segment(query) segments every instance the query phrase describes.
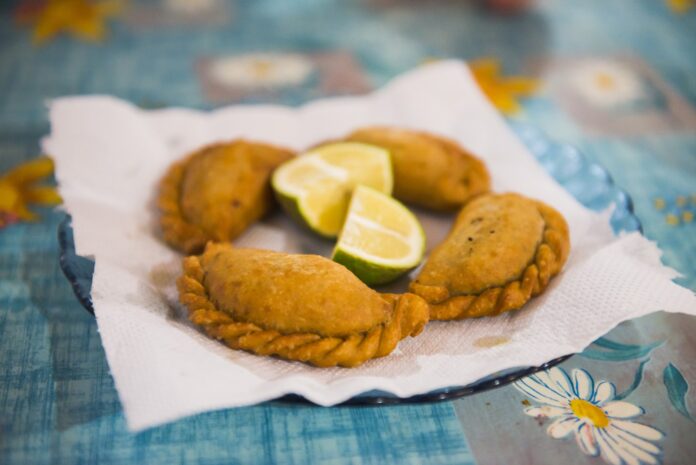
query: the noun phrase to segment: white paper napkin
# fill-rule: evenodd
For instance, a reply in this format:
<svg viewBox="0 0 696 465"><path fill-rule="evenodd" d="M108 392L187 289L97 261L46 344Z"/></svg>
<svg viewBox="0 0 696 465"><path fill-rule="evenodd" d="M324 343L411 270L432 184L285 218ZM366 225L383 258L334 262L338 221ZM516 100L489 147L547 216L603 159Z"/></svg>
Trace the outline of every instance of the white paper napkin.
<svg viewBox="0 0 696 465"><path fill-rule="evenodd" d="M659 310L696 314L696 299L692 292L671 282L677 273L661 265L657 247L637 233L613 238L606 217L583 208L539 166L478 89L467 67L458 62L440 62L405 74L370 96L319 100L298 108L275 106L235 106L208 113L182 109L144 111L117 99L105 96L68 97L55 100L50 107L51 135L44 140L43 149L55 158L57 176L67 211L72 215L77 253L96 257L92 294L100 334L130 429L139 430L202 411L253 404L289 393L297 393L321 405L332 405L374 388L405 397L448 386L465 385L501 369L539 364L581 350L621 321ZM322 140L340 137L358 126L384 124L418 128L451 137L486 161L496 191L515 191L543 200L559 209L569 221L573 251L564 272L553 281L547 292L520 311L497 317L446 323L434 322L418 337L404 340L393 354L355 369L324 369L233 351L203 335L188 323L177 301L174 282L180 271L180 256L163 244L156 234L156 214L152 205L156 182L171 162L206 143L242 137L279 144L300 150ZM325 251L317 240L293 227L280 213L251 229L237 244L290 251ZM430 248L441 239L451 219L422 213Z"/></svg>

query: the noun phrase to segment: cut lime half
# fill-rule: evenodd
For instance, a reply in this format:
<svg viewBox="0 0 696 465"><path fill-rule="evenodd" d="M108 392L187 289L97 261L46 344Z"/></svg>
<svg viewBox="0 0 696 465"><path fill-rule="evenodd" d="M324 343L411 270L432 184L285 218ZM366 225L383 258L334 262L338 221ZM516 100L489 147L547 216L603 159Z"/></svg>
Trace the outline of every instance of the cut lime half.
<svg viewBox="0 0 696 465"><path fill-rule="evenodd" d="M402 204L391 197L369 187L357 186L353 193L344 225L332 255L332 259L348 268L365 283L371 285L384 284L394 280L419 264L422 259L425 247L425 234L416 216Z"/></svg>
<svg viewBox="0 0 696 465"><path fill-rule="evenodd" d="M358 185L366 185L386 194L390 194L393 186L392 170L389 152L381 148L366 144L352 143L331 143L316 148L284 164L273 173L272 186L282 206L290 215L316 232L327 237L336 237L340 231L344 221L352 190Z"/></svg>

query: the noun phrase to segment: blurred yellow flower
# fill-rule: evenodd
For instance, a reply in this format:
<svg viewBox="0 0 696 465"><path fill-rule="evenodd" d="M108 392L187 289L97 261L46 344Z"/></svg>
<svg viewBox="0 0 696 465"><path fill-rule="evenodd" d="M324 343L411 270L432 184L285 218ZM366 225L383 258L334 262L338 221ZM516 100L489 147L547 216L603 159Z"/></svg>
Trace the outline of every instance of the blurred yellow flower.
<svg viewBox="0 0 696 465"><path fill-rule="evenodd" d="M502 76L500 61L494 58L485 58L469 62L469 66L474 76L482 91L499 110L508 115L516 113L521 110L521 106L518 101L518 98L532 95L537 89L539 85L538 81L534 79L520 76Z"/></svg>
<svg viewBox="0 0 696 465"><path fill-rule="evenodd" d="M17 19L21 22L32 25L34 29L33 38L34 42L40 44L52 39L60 33L68 33L77 38L90 41L98 41L104 38L106 31L105 23L106 19L119 13L123 5L123 0L104 0L96 2L88 0L46 0L35 7L20 11Z"/></svg>
<svg viewBox="0 0 696 465"><path fill-rule="evenodd" d="M696 6L696 0L666 0L668 7L674 12L680 14L686 13L690 9Z"/></svg>
<svg viewBox="0 0 696 465"><path fill-rule="evenodd" d="M22 164L0 177L0 228L9 224L20 220L29 221L34 221L38 219L37 215L28 209L28 204L51 205L56 205L62 202L61 198L54 187L36 184L53 173L53 163L50 158L43 156Z"/></svg>

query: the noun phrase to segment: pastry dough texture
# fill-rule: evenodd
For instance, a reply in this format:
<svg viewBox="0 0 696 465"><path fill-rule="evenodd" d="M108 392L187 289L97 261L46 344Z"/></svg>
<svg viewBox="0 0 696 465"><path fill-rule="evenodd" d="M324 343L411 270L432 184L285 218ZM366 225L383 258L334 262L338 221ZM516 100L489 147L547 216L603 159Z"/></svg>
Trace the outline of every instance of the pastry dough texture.
<svg viewBox="0 0 696 465"><path fill-rule="evenodd" d="M269 180L273 170L294 155L288 150L242 140L205 147L173 165L161 182L158 201L163 237L170 245L190 255L183 260L183 274L177 282L180 301L187 307L190 320L209 335L234 349L325 367L355 367L371 359L388 355L404 337L418 335L429 320L450 320L495 315L522 307L533 297L542 293L567 260L570 246L568 224L558 212L542 202L513 193L503 194L489 193L491 180L484 164L452 141L423 132L385 127L368 127L353 132L346 139L376 145L389 150L394 172L394 196L403 201L438 211L460 210L446 239L434 249L406 294L382 294L366 286L344 266L320 256L237 248L228 243L261 217L273 205Z"/></svg>
<svg viewBox="0 0 696 465"><path fill-rule="evenodd" d="M305 362L321 367L341 366L354 367L370 359L388 355L404 337L418 335L428 320L428 305L421 297L408 293L401 295L381 294L367 287L345 267L321 256L292 254L253 249L235 248L228 244L209 243L202 255L185 257L183 264L184 273L177 283L181 302L188 308L190 320L204 329L207 334L222 341L231 348Z"/></svg>
<svg viewBox="0 0 696 465"><path fill-rule="evenodd" d="M259 143L237 140L232 142L212 145L197 151L171 166L160 183L158 201L160 213L160 224L164 240L173 247L185 253L199 252L209 240L226 241L234 239L251 224L261 218L274 203L269 181L272 170L294 155L291 151Z"/></svg>
<svg viewBox="0 0 696 465"><path fill-rule="evenodd" d="M522 307L530 298L543 292L552 277L559 273L569 254L569 231L565 220L557 211L541 202L516 194L487 194L474 199L460 211L447 238L434 249L418 276L410 285L410 291L423 297L431 306L430 318L434 320L446 320L493 315Z"/></svg>
<svg viewBox="0 0 696 465"><path fill-rule="evenodd" d="M383 147L390 152L394 174L394 197L408 203L439 211L455 210L475 196L490 191L490 176L483 162L466 151L453 141L424 132L397 128L375 126L359 129L348 136L347 140L365 143Z"/></svg>

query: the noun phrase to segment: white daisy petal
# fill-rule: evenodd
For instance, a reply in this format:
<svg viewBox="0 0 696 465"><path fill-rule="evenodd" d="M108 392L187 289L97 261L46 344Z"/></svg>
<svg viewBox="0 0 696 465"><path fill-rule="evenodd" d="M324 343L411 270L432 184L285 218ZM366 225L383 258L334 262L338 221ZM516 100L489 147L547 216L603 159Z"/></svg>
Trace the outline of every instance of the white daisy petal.
<svg viewBox="0 0 696 465"><path fill-rule="evenodd" d="M620 401L612 401L603 406L604 411L609 417L614 418L623 419L634 418L646 412L640 407L628 402Z"/></svg>
<svg viewBox="0 0 696 465"><path fill-rule="evenodd" d="M582 452L588 455L597 456L599 452L595 436L595 428L594 428L585 422L576 432L576 440L578 445Z"/></svg>
<svg viewBox="0 0 696 465"><path fill-rule="evenodd" d="M548 386L564 398L568 399L573 397L572 383L566 372L562 368L554 367L544 372L539 373L540 377L545 376L547 378Z"/></svg>
<svg viewBox="0 0 696 465"><path fill-rule="evenodd" d="M211 63L209 71L210 77L215 82L224 86L251 88L280 88L300 85L311 75L314 65L309 59L301 55L280 53L253 53L241 55L231 56L217 58Z"/></svg>
<svg viewBox="0 0 696 465"><path fill-rule="evenodd" d="M530 416L535 417L547 417L551 418L566 414L570 414L570 410L562 408L545 405L540 407L531 407L524 410L524 413Z"/></svg>
<svg viewBox="0 0 696 465"><path fill-rule="evenodd" d="M640 77L632 70L628 66L612 62L597 60L592 60L574 67L569 83L572 90L576 97L581 99L590 106L608 110L616 108L623 108L629 105L647 101L647 90Z"/></svg>
<svg viewBox="0 0 696 465"><path fill-rule="evenodd" d="M524 379L525 383L528 387L533 388L537 396L544 398L540 401L553 405L567 407L569 403L569 399L573 397L572 390L566 394L565 389L558 387L555 380L550 377L548 372L539 372Z"/></svg>
<svg viewBox="0 0 696 465"><path fill-rule="evenodd" d="M606 433L609 437L614 439L616 442L614 449L622 455L625 458L625 454L629 454L637 459L640 463L652 465L657 464L659 460L654 456L659 454L659 448L658 453L652 454L639 447L636 446L629 442L624 440L618 435L612 435L607 429ZM630 463L628 459L625 460Z"/></svg>
<svg viewBox="0 0 696 465"><path fill-rule="evenodd" d="M618 452L614 448L613 443L611 443L603 430L599 428L596 432L597 443L602 457L604 461L612 465L624 465L624 463ZM636 465L635 463L629 462L630 465Z"/></svg>
<svg viewBox="0 0 696 465"><path fill-rule="evenodd" d="M560 406L561 404L557 401L553 401L546 396L539 392L539 386L537 382L533 381L528 378L525 378L520 380L513 383L513 386L520 391L534 400L542 403L555 405Z"/></svg>
<svg viewBox="0 0 696 465"><path fill-rule="evenodd" d="M553 438L557 439L565 437L577 429L578 425L580 422L577 417L568 415L568 416L563 417L556 420L547 428L547 434Z"/></svg>
<svg viewBox="0 0 696 465"><path fill-rule="evenodd" d="M643 439L650 441L660 441L664 436L664 434L658 430L649 426L639 423L631 421L617 420L613 420L612 425L621 430Z"/></svg>
<svg viewBox="0 0 696 465"><path fill-rule="evenodd" d="M602 433L606 436L607 441L611 443L614 451L629 465L635 465L648 464L653 465L658 463L657 458L652 455L628 442L621 440L616 434L611 434L611 430L603 430Z"/></svg>
<svg viewBox="0 0 696 465"><path fill-rule="evenodd" d="M592 377L586 370L582 369L575 369L572 371L573 381L573 386L575 394L580 398L587 400L591 399L594 393L594 382Z"/></svg>
<svg viewBox="0 0 696 465"><path fill-rule="evenodd" d="M568 401L557 393L547 387L533 376L530 376L522 379L514 383L515 387L523 392L530 397L538 402L559 407L565 407L568 405Z"/></svg>
<svg viewBox="0 0 696 465"><path fill-rule="evenodd" d="M620 429L615 427L614 422L611 423L607 429L608 433L611 434L619 440L624 441L630 443L635 446L650 454L654 455L658 455L661 451L659 447L652 443L644 440L632 434L630 434Z"/></svg>
<svg viewBox="0 0 696 465"><path fill-rule="evenodd" d="M605 402L610 401L614 398L615 394L615 388L612 382L605 381L600 381L596 386L594 396L592 401L600 407Z"/></svg>

